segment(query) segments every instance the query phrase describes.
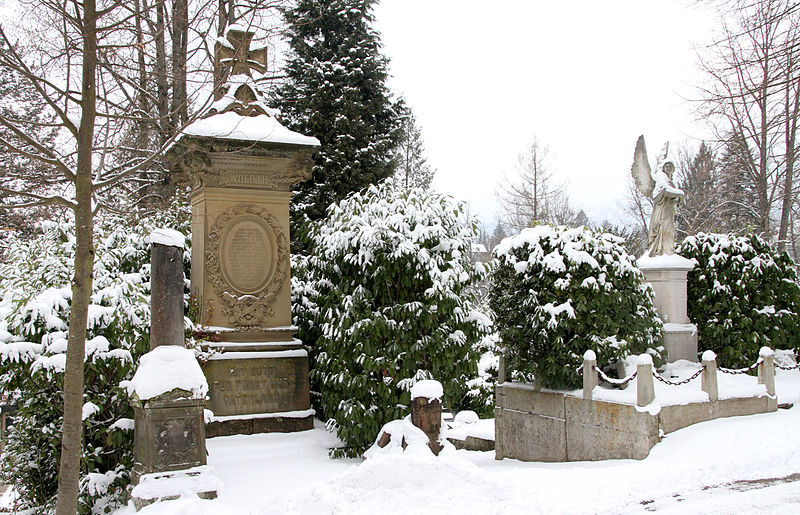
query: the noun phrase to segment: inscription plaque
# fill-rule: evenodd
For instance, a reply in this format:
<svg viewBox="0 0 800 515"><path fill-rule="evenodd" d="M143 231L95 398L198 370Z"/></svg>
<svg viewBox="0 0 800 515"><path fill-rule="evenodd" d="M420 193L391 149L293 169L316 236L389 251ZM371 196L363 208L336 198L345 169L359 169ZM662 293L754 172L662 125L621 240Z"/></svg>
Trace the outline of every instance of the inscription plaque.
<svg viewBox="0 0 800 515"><path fill-rule="evenodd" d="M253 215L242 215L225 227L222 236L222 242L221 269L226 281L238 291L245 294L252 294L262 290L274 274L275 266L274 252L275 244L270 229L262 219Z"/></svg>
<svg viewBox="0 0 800 515"><path fill-rule="evenodd" d="M209 397L208 408L218 416L303 410L309 407L309 394L307 378L308 368L307 357L285 357L284 358L219 359L211 360L207 363L205 372L209 382Z"/></svg>

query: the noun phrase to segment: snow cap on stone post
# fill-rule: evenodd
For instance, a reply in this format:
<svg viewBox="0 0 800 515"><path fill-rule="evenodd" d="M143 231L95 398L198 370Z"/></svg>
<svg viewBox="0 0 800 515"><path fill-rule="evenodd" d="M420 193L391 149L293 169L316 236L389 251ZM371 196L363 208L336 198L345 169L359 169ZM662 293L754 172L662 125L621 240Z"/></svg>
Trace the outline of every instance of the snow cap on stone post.
<svg viewBox="0 0 800 515"><path fill-rule="evenodd" d="M441 402L443 398L443 388L440 382L433 380L421 380L414 384L411 389L411 400L422 397L427 398L429 402L436 400Z"/></svg>

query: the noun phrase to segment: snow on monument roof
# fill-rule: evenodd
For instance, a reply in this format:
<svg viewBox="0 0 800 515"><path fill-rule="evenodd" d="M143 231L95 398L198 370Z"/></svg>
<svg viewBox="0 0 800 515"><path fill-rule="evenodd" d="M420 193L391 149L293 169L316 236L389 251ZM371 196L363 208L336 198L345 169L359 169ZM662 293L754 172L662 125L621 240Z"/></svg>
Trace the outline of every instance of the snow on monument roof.
<svg viewBox="0 0 800 515"><path fill-rule="evenodd" d="M234 112L229 111L221 114L216 114L206 118L198 119L183 130L182 135L209 137L245 141L279 143L314 146L320 146L318 138L308 136L289 130L272 117L267 115L249 116L242 116Z"/></svg>

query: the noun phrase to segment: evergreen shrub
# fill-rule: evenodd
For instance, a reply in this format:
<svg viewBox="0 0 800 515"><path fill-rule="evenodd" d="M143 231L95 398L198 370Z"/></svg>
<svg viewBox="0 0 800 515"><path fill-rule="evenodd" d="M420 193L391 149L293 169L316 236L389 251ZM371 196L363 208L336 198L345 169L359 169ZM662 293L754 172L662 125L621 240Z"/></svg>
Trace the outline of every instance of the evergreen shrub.
<svg viewBox="0 0 800 515"><path fill-rule="evenodd" d="M681 255L695 261L695 267L688 275L688 315L697 326L700 350L713 349L721 366L736 368L748 366L757 360L761 346L783 349L797 349L800 333L800 288L794 262L786 253L773 250L766 241L755 235L741 236L702 233L685 238L679 249Z"/></svg>
<svg viewBox="0 0 800 515"><path fill-rule="evenodd" d="M579 370L585 350L592 349L596 354L600 368L613 364L629 355L649 352L658 358L662 332L653 303L653 294L631 256L625 251L620 238L581 227L571 228L540 225L505 239L494 249L496 262L492 275L490 302L508 370L515 380L530 381L550 388L579 388L583 384Z"/></svg>
<svg viewBox="0 0 800 515"><path fill-rule="evenodd" d="M19 497L16 509L33 509L36 513L53 511L55 507L63 416L63 376L67 342L74 246L72 222L41 224L41 235L31 239L9 237L5 263L0 264L0 391L12 397L17 405L0 462L0 481L14 488ZM108 511L126 500L126 488L133 463L133 415L126 391L118 386L121 381L131 379L139 357L149 351L150 299L150 247L145 238L157 227L172 227L187 234L189 230L188 209L184 206L160 216L141 220L104 216L96 218L94 276L86 343L84 404L83 409L84 433L79 506L81 513ZM188 245L183 259L189 264Z"/></svg>
<svg viewBox="0 0 800 515"><path fill-rule="evenodd" d="M489 329L490 319L473 308L474 295L469 287L486 275L484 265L472 266L467 255L477 230L476 222L460 223L464 207L445 196L416 189L405 191L373 186L330 207L327 216L313 231L314 251L308 258L295 261L293 312L303 341L312 344L312 389L319 393L314 406L331 429L335 429L347 448L336 450L333 455L359 456L374 440L383 424L409 414L411 386L418 380L433 378L444 384L445 403L457 409L473 406L482 393L477 381L478 343Z"/></svg>

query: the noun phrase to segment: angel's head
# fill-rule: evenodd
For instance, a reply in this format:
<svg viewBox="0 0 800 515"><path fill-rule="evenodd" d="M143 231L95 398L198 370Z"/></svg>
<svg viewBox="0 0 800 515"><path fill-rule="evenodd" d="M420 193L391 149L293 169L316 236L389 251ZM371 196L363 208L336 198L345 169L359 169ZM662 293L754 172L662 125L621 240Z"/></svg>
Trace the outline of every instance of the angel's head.
<svg viewBox="0 0 800 515"><path fill-rule="evenodd" d="M670 161L667 161L662 167L662 171L667 175L669 179L672 179L675 168L674 164Z"/></svg>

